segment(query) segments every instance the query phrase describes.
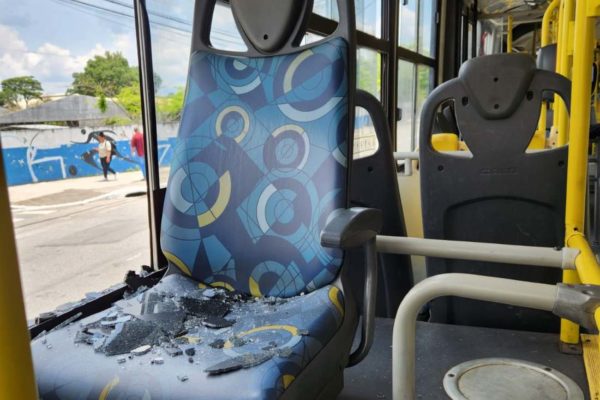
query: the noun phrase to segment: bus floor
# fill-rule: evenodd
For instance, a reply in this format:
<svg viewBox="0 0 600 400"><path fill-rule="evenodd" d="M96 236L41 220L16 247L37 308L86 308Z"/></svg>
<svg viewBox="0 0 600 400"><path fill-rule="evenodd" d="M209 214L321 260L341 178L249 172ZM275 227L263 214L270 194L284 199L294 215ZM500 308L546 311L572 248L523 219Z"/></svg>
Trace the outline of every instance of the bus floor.
<svg viewBox="0 0 600 400"><path fill-rule="evenodd" d="M556 369L574 380L582 390L586 399L590 399L582 355L566 355L558 351L558 336L553 334L518 331L418 322L417 331L416 398L429 400L448 399L443 387L443 378L447 371L456 365L473 359L493 357L512 358L541 364ZM392 399L392 333L394 320L379 318L376 322L375 339L369 355L359 364L345 371L344 388L338 399L347 400L370 399Z"/></svg>

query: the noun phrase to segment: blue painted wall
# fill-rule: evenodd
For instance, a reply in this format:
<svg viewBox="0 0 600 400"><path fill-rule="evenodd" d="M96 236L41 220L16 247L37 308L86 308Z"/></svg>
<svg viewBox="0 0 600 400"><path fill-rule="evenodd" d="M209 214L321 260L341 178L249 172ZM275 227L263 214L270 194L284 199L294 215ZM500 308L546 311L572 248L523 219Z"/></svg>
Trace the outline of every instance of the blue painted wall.
<svg viewBox="0 0 600 400"><path fill-rule="evenodd" d="M28 146L7 148L2 148L5 170L9 186L33 183L37 177L38 182L98 175L103 175L97 153L91 153L91 150L97 147L97 142L86 144L66 144L58 147L38 149ZM129 159L130 155L129 140L119 140L117 144L117 149L124 158L115 155L110 165L115 171L120 172L139 170L139 165ZM167 166L171 163L175 138L159 140L159 157L161 166Z"/></svg>

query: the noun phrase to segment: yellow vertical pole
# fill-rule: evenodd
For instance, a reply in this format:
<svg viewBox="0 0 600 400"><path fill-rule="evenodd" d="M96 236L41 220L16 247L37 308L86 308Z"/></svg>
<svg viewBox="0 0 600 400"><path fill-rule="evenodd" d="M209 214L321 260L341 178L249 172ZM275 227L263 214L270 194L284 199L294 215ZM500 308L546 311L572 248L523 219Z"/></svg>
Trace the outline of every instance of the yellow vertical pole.
<svg viewBox="0 0 600 400"><path fill-rule="evenodd" d="M562 75L570 79L571 75L571 64L572 39L570 26L572 26L572 22L574 15L574 0L563 0L563 4L562 29L560 33L559 41L561 44L561 52L560 61L557 65L557 72ZM560 101L561 106L555 107L555 111L558 116L557 124L558 132L557 146L562 146L566 145L569 136L568 121L568 111L561 99Z"/></svg>
<svg viewBox="0 0 600 400"><path fill-rule="evenodd" d="M509 15L508 17L507 32L507 53L512 53L513 51L513 17Z"/></svg>
<svg viewBox="0 0 600 400"><path fill-rule="evenodd" d="M553 16L557 8L560 4L560 0L553 0L549 5L546 10L544 14L542 22L541 35L541 47L548 46L551 42L551 21L553 20ZM542 108L541 106L540 116L538 124L538 129L535 135L539 135L545 140L547 124L547 102L542 102Z"/></svg>
<svg viewBox="0 0 600 400"><path fill-rule="evenodd" d="M549 5L546 10L544 14L542 22L541 45L542 47L546 46L550 44L551 35L550 28L550 24L552 20L554 12L559 5L561 0L553 0Z"/></svg>
<svg viewBox="0 0 600 400"><path fill-rule="evenodd" d="M561 65L562 49L565 45L562 40L562 36L563 27L565 20L563 16L564 10L565 1L561 0L559 8L558 17L557 37L556 60L556 65L555 70L557 73L560 65ZM558 126L558 114L561 107L559 107L559 102L561 102L560 96L554 94L553 111L553 127L555 130Z"/></svg>
<svg viewBox="0 0 600 400"><path fill-rule="evenodd" d="M0 399L36 400L37 396L30 350L30 346L21 287L14 234L8 196L7 186L4 173L1 148L0 144L0 253L1 257L0 266Z"/></svg>
<svg viewBox="0 0 600 400"><path fill-rule="evenodd" d="M591 71L594 46L594 21L589 19L587 15L587 0L577 0L576 5L574 36L574 42L570 124L569 157L567 177L565 228L566 237L565 242L568 246L570 238L584 234L585 208L587 185L587 172L590 116ZM578 343L580 338L577 325L562 320L561 327L561 343ZM568 283L579 282L579 277L575 271L568 271L563 276L563 281Z"/></svg>

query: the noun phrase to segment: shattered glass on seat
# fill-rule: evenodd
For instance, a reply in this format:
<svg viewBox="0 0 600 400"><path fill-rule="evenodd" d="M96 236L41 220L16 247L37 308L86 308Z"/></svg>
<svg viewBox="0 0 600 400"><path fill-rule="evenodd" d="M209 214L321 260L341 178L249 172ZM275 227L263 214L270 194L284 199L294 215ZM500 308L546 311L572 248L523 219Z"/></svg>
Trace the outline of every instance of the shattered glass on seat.
<svg viewBox="0 0 600 400"><path fill-rule="evenodd" d="M320 289L310 294L288 299L256 298L215 288L199 288L197 282L180 275L169 275L151 289L143 288L117 302L109 309L43 335L44 344L38 337L32 345L41 396L56 392L55 379L63 373L72 376L73 382L90 381L98 374L109 382L116 376L152 376L152 385L190 387L187 381L204 382L208 379L222 379L230 377L262 385L272 385L279 391L283 391L281 374L296 376L336 331L343 320L338 308L343 302L342 297L335 297L340 303L332 303L332 294L340 292L331 286ZM213 399L230 398L225 389L223 396L211 395ZM144 389L155 395L160 398L161 390ZM255 375L262 378L247 378L248 373ZM59 391L71 391L64 385ZM76 397L64 396L59 398L71 399ZM83 383L73 383L74 387Z"/></svg>

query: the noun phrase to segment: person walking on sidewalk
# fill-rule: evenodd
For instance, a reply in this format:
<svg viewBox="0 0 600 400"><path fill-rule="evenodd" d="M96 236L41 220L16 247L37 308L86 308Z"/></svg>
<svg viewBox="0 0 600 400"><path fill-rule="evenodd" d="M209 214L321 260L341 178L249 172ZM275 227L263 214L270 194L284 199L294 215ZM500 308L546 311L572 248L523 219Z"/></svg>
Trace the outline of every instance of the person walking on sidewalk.
<svg viewBox="0 0 600 400"><path fill-rule="evenodd" d="M111 172L114 176L116 181L117 177L117 173L110 167L110 163L112 158L112 145L105 137L104 133L100 132L97 136L97 139L99 143L98 148L92 151L98 152L103 171L104 179L108 181L108 172Z"/></svg>
<svg viewBox="0 0 600 400"><path fill-rule="evenodd" d="M134 127L134 133L130 142L131 152L132 155L139 165L143 176L143 180L146 179L146 170L145 161L144 154L145 156L144 149L144 138L142 132L137 128L139 127Z"/></svg>

